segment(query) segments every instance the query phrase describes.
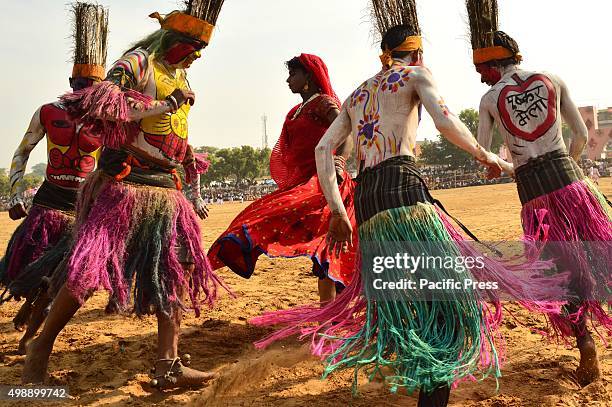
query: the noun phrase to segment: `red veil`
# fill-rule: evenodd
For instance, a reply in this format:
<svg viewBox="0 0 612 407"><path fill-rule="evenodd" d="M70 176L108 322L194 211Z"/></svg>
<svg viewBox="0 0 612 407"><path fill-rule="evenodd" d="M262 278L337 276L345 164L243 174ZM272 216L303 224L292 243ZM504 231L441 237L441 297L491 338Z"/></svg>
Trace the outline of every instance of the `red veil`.
<svg viewBox="0 0 612 407"><path fill-rule="evenodd" d="M310 178L316 173L316 167L314 163L314 149L323 135L326 129L318 126L311 126L308 122L296 123L299 119L291 120L293 115L300 105L297 105L288 113L279 139L273 149L270 160L270 174L280 189L293 186ZM331 84L327 67L321 58L315 55L307 54L302 54L298 57L300 62L312 76L322 93L332 99L339 108L340 102Z"/></svg>

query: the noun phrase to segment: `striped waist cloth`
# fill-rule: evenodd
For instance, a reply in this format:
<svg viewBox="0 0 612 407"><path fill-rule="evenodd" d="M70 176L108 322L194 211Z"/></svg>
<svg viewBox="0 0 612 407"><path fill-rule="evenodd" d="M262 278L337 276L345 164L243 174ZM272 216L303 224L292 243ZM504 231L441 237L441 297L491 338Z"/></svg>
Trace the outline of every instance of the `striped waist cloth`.
<svg viewBox="0 0 612 407"><path fill-rule="evenodd" d="M572 160L564 150L556 150L538 157L531 159L525 164L517 168L515 172L515 176L520 200L523 205L536 198L550 193L565 187L575 182L584 178L582 171L573 159Z"/></svg>
<svg viewBox="0 0 612 407"><path fill-rule="evenodd" d="M388 159L371 168L367 168L361 172L355 180L357 184L355 191L355 206L357 222L360 225L378 213L390 209L414 205L419 202L434 202L417 168L415 159L410 156L397 156Z"/></svg>

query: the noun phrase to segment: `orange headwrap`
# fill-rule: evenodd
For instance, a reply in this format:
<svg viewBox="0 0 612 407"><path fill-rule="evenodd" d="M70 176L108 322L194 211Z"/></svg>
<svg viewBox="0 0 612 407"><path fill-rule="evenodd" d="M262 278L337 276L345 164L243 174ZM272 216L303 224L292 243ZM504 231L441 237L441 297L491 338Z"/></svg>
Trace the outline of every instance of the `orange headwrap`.
<svg viewBox="0 0 612 407"><path fill-rule="evenodd" d="M194 39L204 42L209 45L213 32L214 26L205 21L184 13L178 11L174 11L164 17L163 17L157 12L150 14L149 17L157 19L160 24L162 29L173 31Z"/></svg>
<svg viewBox="0 0 612 407"><path fill-rule="evenodd" d="M102 65L86 64L74 64L72 72L72 78L82 77L87 78L91 78L103 80L105 77L105 69Z"/></svg>
<svg viewBox="0 0 612 407"><path fill-rule="evenodd" d="M386 49L379 57L384 67L388 69L392 66L393 60L392 56L392 52L399 51L409 52L410 51L422 50L422 38L419 36L408 36L403 43L396 47L392 49Z"/></svg>
<svg viewBox="0 0 612 407"><path fill-rule="evenodd" d="M514 53L506 48L499 46L492 46L494 47L481 48L473 50L473 61L475 65L492 61L496 60L500 60L507 59L515 56L518 62L522 61L522 55L519 53L514 54Z"/></svg>

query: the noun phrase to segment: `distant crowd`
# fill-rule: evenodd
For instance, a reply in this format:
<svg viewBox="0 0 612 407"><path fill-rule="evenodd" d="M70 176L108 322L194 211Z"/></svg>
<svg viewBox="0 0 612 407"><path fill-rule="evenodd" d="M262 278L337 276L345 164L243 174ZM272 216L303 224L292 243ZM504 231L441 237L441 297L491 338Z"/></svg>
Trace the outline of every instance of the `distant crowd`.
<svg viewBox="0 0 612 407"><path fill-rule="evenodd" d="M471 168L450 169L437 166L424 166L419 169L430 189L448 189L473 186L497 184L513 182L512 177L503 177L492 180L485 179L483 173ZM219 185L208 187L202 187L201 194L207 204L222 204L228 202L236 202L253 201L276 190L277 186L270 180L260 181L257 185L245 186ZM612 176L612 161L595 162L588 160L582 160L579 164L585 175L598 174L598 177L607 177ZM9 209L9 196L0 196L0 210L5 211ZM29 206L37 190L35 187L25 192L26 204Z"/></svg>

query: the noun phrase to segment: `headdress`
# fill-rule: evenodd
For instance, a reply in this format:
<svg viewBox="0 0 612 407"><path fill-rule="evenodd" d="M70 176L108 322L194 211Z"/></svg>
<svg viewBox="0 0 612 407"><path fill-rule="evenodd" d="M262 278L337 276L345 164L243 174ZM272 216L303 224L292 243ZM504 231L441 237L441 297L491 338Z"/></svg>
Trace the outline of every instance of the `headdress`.
<svg viewBox="0 0 612 407"><path fill-rule="evenodd" d="M209 44L212 36L213 31L223 4L225 0L185 0L185 11L173 11L166 15L160 15L157 11L148 16L157 19L163 29L175 32L196 40Z"/></svg>
<svg viewBox="0 0 612 407"><path fill-rule="evenodd" d="M520 53L514 53L510 50L504 47L494 45L494 40L495 34L498 30L498 9L497 0L466 0L466 5L468 13L473 53L473 60L474 64L479 64L497 60L502 60L514 57L520 62L523 59Z"/></svg>
<svg viewBox="0 0 612 407"><path fill-rule="evenodd" d="M73 26L74 48L72 77L83 77L101 79L105 78L105 68L107 52L108 10L99 5L82 2L76 2L72 5L73 19Z"/></svg>
<svg viewBox="0 0 612 407"><path fill-rule="evenodd" d="M372 0L371 14L377 30L381 37L392 27L400 25L405 25L413 28L415 35L407 37L403 43L392 49L385 49L380 57L381 61L385 67L389 67L392 63L392 52L397 51L411 51L422 50L422 44L421 33L417 13L415 0Z"/></svg>

